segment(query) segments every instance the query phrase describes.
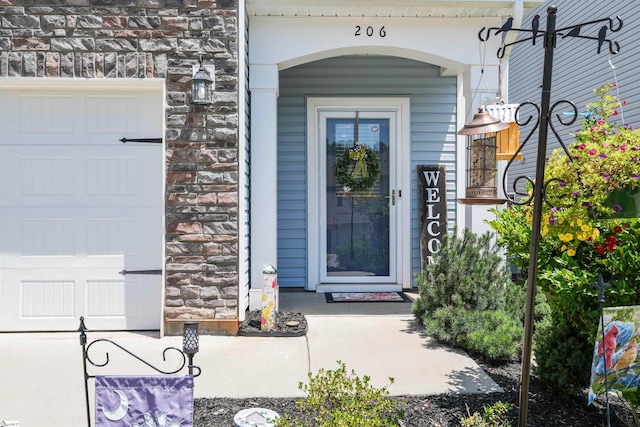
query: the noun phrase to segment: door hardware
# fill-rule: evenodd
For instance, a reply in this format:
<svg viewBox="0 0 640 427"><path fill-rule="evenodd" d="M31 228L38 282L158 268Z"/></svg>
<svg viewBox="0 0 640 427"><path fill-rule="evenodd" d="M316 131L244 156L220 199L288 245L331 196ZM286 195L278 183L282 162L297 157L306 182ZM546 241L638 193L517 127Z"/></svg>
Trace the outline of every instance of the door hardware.
<svg viewBox="0 0 640 427"><path fill-rule="evenodd" d="M145 138L131 139L123 138L119 140L119 141L123 143L132 142L151 143L155 143L160 144L163 142L162 138Z"/></svg>
<svg viewBox="0 0 640 427"><path fill-rule="evenodd" d="M134 274L155 275L159 275L163 274L161 269L156 269L158 270L123 270L118 273L122 275L124 275L122 276L129 274Z"/></svg>

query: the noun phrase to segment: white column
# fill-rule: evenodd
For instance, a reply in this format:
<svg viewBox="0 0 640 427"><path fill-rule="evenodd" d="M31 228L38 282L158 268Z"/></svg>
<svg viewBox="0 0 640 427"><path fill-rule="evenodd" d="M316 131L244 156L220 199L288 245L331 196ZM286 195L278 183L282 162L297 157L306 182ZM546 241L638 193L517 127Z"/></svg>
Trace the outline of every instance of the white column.
<svg viewBox="0 0 640 427"><path fill-rule="evenodd" d="M250 239L251 261L251 282L249 310L261 309L262 283L262 271L268 265L272 265L277 268L277 108L278 86L278 66L273 64L265 65L250 64L251 115L251 191L250 195L251 217L251 235Z"/></svg>

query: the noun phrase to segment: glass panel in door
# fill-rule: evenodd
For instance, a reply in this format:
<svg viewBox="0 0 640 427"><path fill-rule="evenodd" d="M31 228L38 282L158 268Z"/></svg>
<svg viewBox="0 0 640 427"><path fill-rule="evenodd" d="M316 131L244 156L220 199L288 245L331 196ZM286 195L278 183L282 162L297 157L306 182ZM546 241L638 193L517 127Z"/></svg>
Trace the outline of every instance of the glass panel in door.
<svg viewBox="0 0 640 427"><path fill-rule="evenodd" d="M357 115L353 113L350 118L326 116L326 233L324 245L326 251L323 281L331 283L377 283L395 281L390 278L395 269L390 252L392 236L390 224L390 148L391 122L389 114L373 113Z"/></svg>

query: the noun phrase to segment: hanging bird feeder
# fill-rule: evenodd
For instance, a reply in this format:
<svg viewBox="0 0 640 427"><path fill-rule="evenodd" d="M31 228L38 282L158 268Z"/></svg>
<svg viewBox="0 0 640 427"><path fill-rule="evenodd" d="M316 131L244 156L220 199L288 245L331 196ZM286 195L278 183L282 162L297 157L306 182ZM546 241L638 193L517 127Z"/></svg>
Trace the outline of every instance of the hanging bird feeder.
<svg viewBox="0 0 640 427"><path fill-rule="evenodd" d="M463 204L492 205L503 203L507 200L498 198L496 181L497 165L496 155L497 149L497 132L507 129L509 125L494 118L481 107L471 120L457 134L466 136L466 157L467 169L465 198L459 198L458 202Z"/></svg>

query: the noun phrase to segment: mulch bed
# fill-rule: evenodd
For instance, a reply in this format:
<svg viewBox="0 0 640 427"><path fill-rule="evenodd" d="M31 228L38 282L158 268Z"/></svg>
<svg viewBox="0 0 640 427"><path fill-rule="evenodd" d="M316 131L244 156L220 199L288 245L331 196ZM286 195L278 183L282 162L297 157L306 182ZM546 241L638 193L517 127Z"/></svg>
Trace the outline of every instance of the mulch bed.
<svg viewBox="0 0 640 427"><path fill-rule="evenodd" d="M461 418L499 401L509 403L512 407L507 416L508 420L513 426L517 425L518 413L520 370L520 363L494 364L472 355L481 368L503 389L504 393L474 394L448 394L424 396L407 396L393 397L405 410L405 419L400 426L407 427L436 427L459 426ZM587 407L587 393L573 397L562 396L546 387L543 383L532 375L530 385L528 426L540 427L581 426L588 427L607 426L605 396L599 396L593 404ZM253 407L268 408L282 415L287 413L293 416L299 413L295 406L296 398L269 398L257 397L246 399L219 398L195 400L194 427L234 427L233 417L240 410ZM614 395L610 396L611 427L623 427L627 425L620 418L630 419L630 406ZM286 313L278 312L281 327L294 318L298 320L305 317L297 313ZM306 321L296 329L284 331L291 334L306 334ZM251 330L256 328L255 323L248 322L240 328Z"/></svg>

